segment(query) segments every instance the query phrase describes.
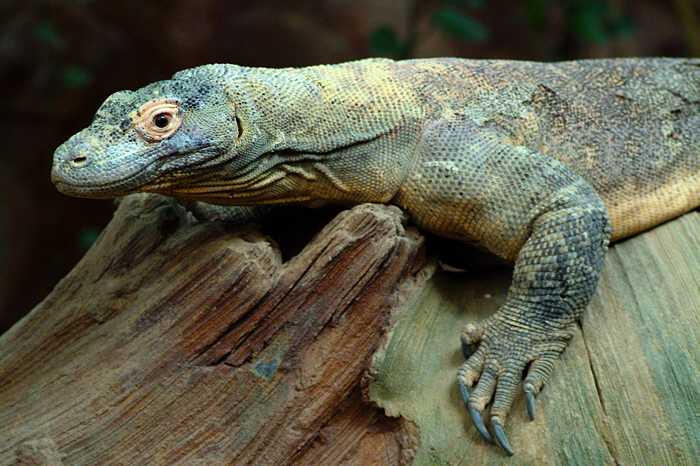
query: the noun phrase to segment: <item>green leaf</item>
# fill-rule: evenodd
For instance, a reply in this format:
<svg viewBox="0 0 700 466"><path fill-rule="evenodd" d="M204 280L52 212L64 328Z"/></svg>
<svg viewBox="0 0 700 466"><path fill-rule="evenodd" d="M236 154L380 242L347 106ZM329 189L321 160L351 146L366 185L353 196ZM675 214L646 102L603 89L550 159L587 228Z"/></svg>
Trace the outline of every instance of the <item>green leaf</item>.
<svg viewBox="0 0 700 466"><path fill-rule="evenodd" d="M32 36L38 41L42 43L56 47L60 47L64 42L55 26L51 23L47 21L40 21L34 25L31 30Z"/></svg>
<svg viewBox="0 0 700 466"><path fill-rule="evenodd" d="M370 44L371 50L374 55L383 56L393 58L403 58L407 52L405 44L401 43L396 35L395 31L390 26L384 25L374 30L371 35L370 40Z"/></svg>
<svg viewBox="0 0 700 466"><path fill-rule="evenodd" d="M432 22L443 31L453 36L462 40L474 42L480 42L488 39L489 33L486 27L472 17L465 15L454 9L445 7L438 10L432 15Z"/></svg>
<svg viewBox="0 0 700 466"><path fill-rule="evenodd" d="M62 73L62 80L65 87L70 88L83 88L92 82L93 76L90 71L83 67L75 65L70 65L65 67Z"/></svg>

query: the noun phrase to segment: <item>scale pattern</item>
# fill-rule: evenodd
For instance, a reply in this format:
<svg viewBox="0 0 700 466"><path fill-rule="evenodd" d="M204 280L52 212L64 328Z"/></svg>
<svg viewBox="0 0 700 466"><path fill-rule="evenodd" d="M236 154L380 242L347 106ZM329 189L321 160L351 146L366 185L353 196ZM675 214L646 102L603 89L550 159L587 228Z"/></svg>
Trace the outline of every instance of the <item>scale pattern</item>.
<svg viewBox="0 0 700 466"><path fill-rule="evenodd" d="M271 204L392 203L405 209L417 225L436 234L478 244L516 265L505 305L483 325L467 324L461 336L466 361L458 373L458 385L477 430L488 440L495 440L508 454L513 452L503 425L518 390L524 391L530 416L534 416L536 398L596 288L608 242L634 234L700 206L700 59L634 59L547 63L443 59L396 61L377 59L296 69L247 68L234 65L208 65L176 73L173 79L109 96L91 124L55 150L52 177L61 192L81 197L114 197L140 191L161 193L185 200L198 217L244 221L259 217ZM150 124L136 114L146 103L148 108L172 108L179 127L162 140L144 138L140 132Z"/></svg>

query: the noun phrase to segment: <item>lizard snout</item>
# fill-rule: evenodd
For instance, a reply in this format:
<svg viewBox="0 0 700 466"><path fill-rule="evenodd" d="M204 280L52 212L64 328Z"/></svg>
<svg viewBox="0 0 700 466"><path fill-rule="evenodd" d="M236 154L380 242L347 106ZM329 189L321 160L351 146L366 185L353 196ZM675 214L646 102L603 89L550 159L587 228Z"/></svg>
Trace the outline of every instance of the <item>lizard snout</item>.
<svg viewBox="0 0 700 466"><path fill-rule="evenodd" d="M89 149L84 143L71 144L67 143L56 149L54 160L54 164L58 162L73 168L80 168L89 164L90 158L88 155Z"/></svg>
<svg viewBox="0 0 700 466"><path fill-rule="evenodd" d="M69 161L70 165L76 168L82 167L83 166L87 164L89 160L87 156L82 153L74 155L71 159L70 157Z"/></svg>
<svg viewBox="0 0 700 466"><path fill-rule="evenodd" d="M77 171L89 165L91 161L89 154L89 149L84 143L68 141L57 148L54 154L51 175L52 182L60 189L60 185L71 184L71 180L75 180L76 176L79 178Z"/></svg>

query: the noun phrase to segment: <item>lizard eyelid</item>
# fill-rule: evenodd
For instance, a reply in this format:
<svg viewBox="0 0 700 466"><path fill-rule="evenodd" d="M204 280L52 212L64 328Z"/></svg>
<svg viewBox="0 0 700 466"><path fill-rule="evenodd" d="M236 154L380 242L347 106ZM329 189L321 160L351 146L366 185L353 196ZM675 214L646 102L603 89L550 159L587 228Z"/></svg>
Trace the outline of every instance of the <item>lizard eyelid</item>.
<svg viewBox="0 0 700 466"><path fill-rule="evenodd" d="M136 113L133 122L139 135L148 142L158 142L168 138L177 132L182 123L182 118L179 101L171 99L156 99L148 102L142 105Z"/></svg>

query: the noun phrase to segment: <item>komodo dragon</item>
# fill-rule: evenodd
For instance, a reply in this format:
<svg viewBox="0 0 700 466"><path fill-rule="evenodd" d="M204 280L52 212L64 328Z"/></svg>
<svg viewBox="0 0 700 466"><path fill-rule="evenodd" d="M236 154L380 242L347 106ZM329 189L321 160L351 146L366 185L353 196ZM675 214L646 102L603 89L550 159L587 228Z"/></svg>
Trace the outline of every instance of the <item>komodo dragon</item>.
<svg viewBox="0 0 700 466"><path fill-rule="evenodd" d="M479 433L513 454L503 426L518 389L524 390L529 418L535 415L535 399L572 334L572 330L596 289L608 243L643 231L700 205L700 59L628 59L543 63L443 58L402 61L376 59L295 69L268 69L216 64L186 70L136 91L117 91L102 104L90 126L72 137L55 151L52 178L59 190L68 195L91 198L115 197L137 192L162 193L192 203L202 217L220 216L224 204L231 218L246 220L272 204L389 203L401 207L419 227L439 235L475 243L514 264L514 277L504 305L485 324L468 324L460 337L467 360L457 374L461 395ZM486 405L490 405L490 432L484 421Z"/></svg>

